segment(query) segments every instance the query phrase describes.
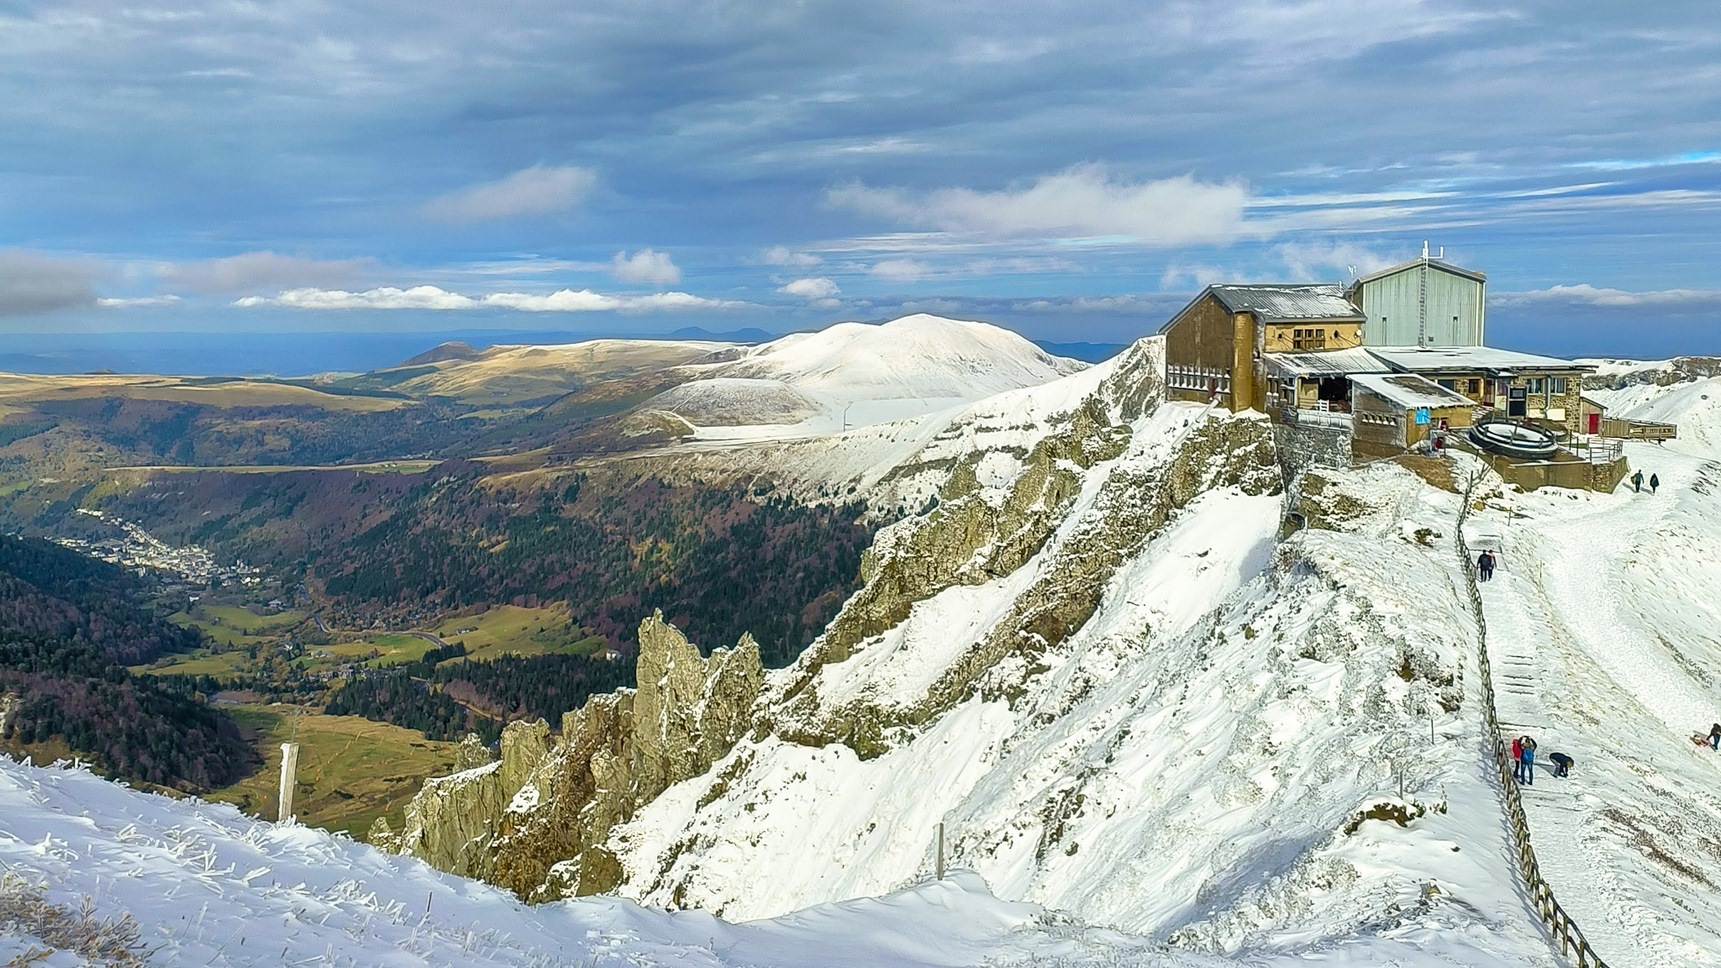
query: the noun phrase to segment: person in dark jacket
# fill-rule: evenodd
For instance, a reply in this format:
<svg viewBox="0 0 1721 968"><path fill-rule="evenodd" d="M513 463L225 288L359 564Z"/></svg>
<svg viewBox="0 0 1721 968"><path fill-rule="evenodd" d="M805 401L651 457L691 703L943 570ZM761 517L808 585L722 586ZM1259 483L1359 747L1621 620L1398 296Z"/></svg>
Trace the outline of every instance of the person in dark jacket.
<svg viewBox="0 0 1721 968"><path fill-rule="evenodd" d="M1478 559L1478 574L1479 580L1485 582L1490 580L1495 568L1496 560L1491 551L1484 550Z"/></svg>
<svg viewBox="0 0 1721 968"><path fill-rule="evenodd" d="M1714 750L1721 751L1721 723L1717 723L1712 725L1708 740Z"/></svg>
<svg viewBox="0 0 1721 968"><path fill-rule="evenodd" d="M1569 769L1575 762L1570 756L1562 752L1553 752L1549 757L1555 768L1553 773L1554 777L1568 777Z"/></svg>
<svg viewBox="0 0 1721 968"><path fill-rule="evenodd" d="M1634 472L1630 479L1634 489L1634 493L1640 492L1643 482L1643 476L1640 470Z"/></svg>
<svg viewBox="0 0 1721 968"><path fill-rule="evenodd" d="M1649 485L1651 488L1653 494L1658 491L1659 481L1657 474L1652 473L1649 479Z"/></svg>

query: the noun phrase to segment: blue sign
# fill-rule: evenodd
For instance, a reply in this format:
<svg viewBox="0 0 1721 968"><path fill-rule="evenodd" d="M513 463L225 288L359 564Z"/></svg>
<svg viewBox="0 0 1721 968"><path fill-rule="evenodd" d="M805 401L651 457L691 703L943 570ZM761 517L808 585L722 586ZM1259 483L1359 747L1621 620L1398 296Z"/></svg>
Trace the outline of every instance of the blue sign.
<svg viewBox="0 0 1721 968"><path fill-rule="evenodd" d="M1418 407L1415 412L1415 422L1419 425L1426 425L1430 423L1430 412L1428 408L1424 407Z"/></svg>

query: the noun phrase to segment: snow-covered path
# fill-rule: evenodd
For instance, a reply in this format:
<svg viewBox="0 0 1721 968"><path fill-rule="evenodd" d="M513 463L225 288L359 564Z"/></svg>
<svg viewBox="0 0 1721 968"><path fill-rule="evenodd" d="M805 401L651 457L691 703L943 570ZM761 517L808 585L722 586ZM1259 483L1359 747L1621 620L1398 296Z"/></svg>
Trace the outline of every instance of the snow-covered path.
<svg viewBox="0 0 1721 968"><path fill-rule="evenodd" d="M1554 489L1497 498L1471 520L1470 540L1476 548L1492 545L1501 552L1501 570L1482 590L1503 728L1536 736L1542 758L1558 750L1576 758L1571 777L1557 780L1545 765L1522 793L1543 874L1600 954L1613 965L1675 966L1716 964L1721 910L1721 757L1693 747L1688 737L1721 714L1713 670L1721 656L1711 590L1721 578L1721 557L1705 550L1721 526L1721 509L1707 491L1717 468L1702 458L1644 445L1630 454L1635 464L1656 470L1663 482L1660 493L1591 494Z"/></svg>

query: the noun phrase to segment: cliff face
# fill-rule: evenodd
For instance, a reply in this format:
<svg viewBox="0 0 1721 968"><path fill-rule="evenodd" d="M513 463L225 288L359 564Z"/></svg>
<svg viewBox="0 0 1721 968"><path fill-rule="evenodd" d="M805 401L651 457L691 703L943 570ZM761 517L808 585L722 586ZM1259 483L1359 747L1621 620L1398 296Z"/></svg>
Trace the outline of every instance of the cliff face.
<svg viewBox="0 0 1721 968"><path fill-rule="evenodd" d="M593 698L587 705L564 716L557 738L543 721L512 724L503 732L500 761L428 782L408 808L404 827L398 836L379 829L371 839L380 846L422 858L440 868L502 885L531 900L609 891L622 873L614 857L602 846L612 828L673 783L703 773L730 748L746 727L764 676L757 645L747 636L733 649L717 649L707 658L655 612L639 628L638 688Z"/></svg>
<svg viewBox="0 0 1721 968"><path fill-rule="evenodd" d="M600 697L565 717L557 739L541 724L511 726L504 736L502 762L427 783L398 838L378 841L454 871L491 880L535 901L610 890L625 883L679 900L674 860L702 843L696 838L653 860L653 870L631 870L623 826L677 783L705 775L699 807L756 780L755 771L783 769L750 752L761 742L872 760L906 746L965 703L1015 704L1032 691L1055 653L1090 621L1121 573L1190 504L1215 489L1276 503L1280 479L1269 428L1263 420L1214 415L1195 406L1161 404L1159 344L1145 340L1108 366L1041 389L986 400L955 420L880 485L891 496L929 479L938 487L935 508L882 530L863 562L864 585L796 664L767 681L751 639L705 658L658 614L641 624L638 688ZM943 628L942 612L963 595L986 595L997 604ZM932 652L917 645L930 636L942 640Z"/></svg>

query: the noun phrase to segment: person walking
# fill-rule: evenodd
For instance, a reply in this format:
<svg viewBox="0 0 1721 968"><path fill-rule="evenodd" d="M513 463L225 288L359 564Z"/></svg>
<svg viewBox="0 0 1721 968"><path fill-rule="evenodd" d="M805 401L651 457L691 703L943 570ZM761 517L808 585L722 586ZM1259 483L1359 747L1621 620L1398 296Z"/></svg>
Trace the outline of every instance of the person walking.
<svg viewBox="0 0 1721 968"><path fill-rule="evenodd" d="M1555 752L1549 755L1549 759L1554 765L1553 776L1562 778L1569 777L1569 769L1575 762L1570 756L1562 752Z"/></svg>
<svg viewBox="0 0 1721 968"><path fill-rule="evenodd" d="M1490 581L1495 568L1495 558L1491 551L1484 550L1478 558L1478 572L1479 580L1485 582Z"/></svg>
<svg viewBox="0 0 1721 968"><path fill-rule="evenodd" d="M1714 750L1721 751L1721 723L1713 724L1708 739L1709 744Z"/></svg>
<svg viewBox="0 0 1721 968"><path fill-rule="evenodd" d="M1511 742L1510 749L1511 758L1513 762L1513 777L1514 781L1522 783L1523 777L1522 746L1524 737L1514 737Z"/></svg>
<svg viewBox="0 0 1721 968"><path fill-rule="evenodd" d="M1533 738L1525 736L1521 745L1521 758L1523 777L1522 782L1524 786L1533 785L1533 774L1535 758L1536 742Z"/></svg>
<svg viewBox="0 0 1721 968"><path fill-rule="evenodd" d="M1630 479L1633 485L1634 493L1640 492L1644 481L1641 470L1636 470Z"/></svg>
<svg viewBox="0 0 1721 968"><path fill-rule="evenodd" d="M1652 473L1649 479L1649 485L1652 491L1652 495L1658 491L1659 481L1657 474Z"/></svg>

